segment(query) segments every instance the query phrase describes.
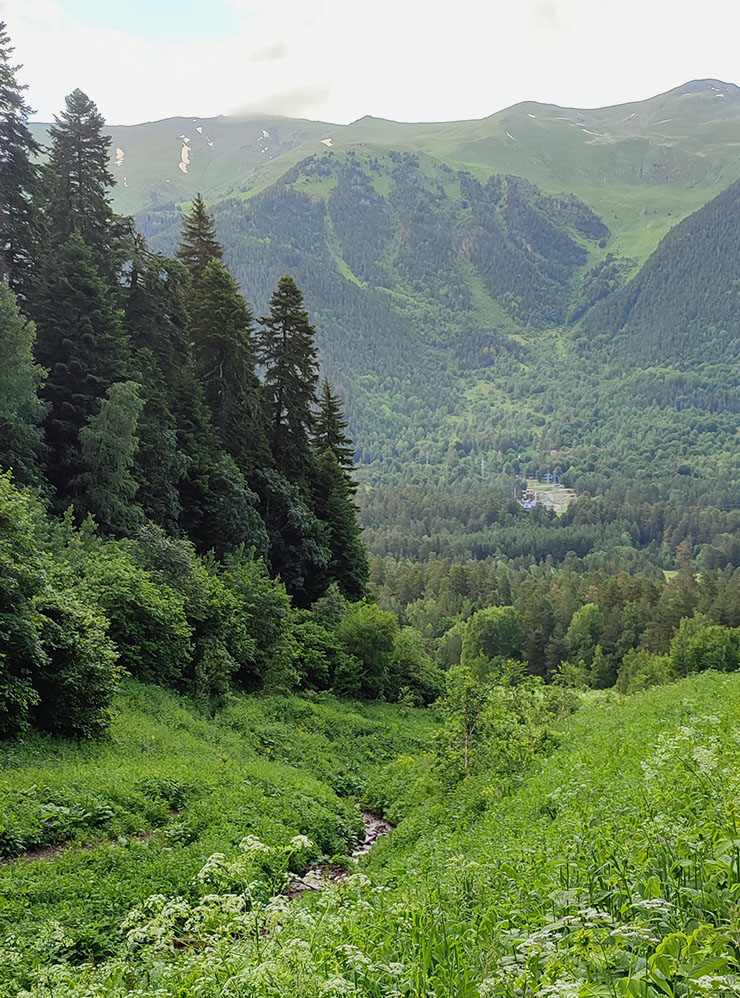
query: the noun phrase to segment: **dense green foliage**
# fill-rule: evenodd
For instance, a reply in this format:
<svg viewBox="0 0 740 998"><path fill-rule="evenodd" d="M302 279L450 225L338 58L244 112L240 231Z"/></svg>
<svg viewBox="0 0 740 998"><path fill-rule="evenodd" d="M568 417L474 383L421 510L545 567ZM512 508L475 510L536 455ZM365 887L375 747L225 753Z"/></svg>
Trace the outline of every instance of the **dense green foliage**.
<svg viewBox="0 0 740 998"><path fill-rule="evenodd" d="M387 761L422 749L435 725L429 715L406 708L342 703L330 697L235 698L212 719L206 719L176 695L129 680L116 699L110 736L102 742L77 744L35 735L0 748L0 949L0 995L14 995L53 962L72 967L88 960L97 962L126 948L126 916L156 892L195 899L214 894L213 886L197 876L207 857L216 852L231 855L250 835L277 849L271 861L244 848L241 885L266 901L289 869L299 869L316 857L344 855L360 826L359 813L346 796L361 796ZM308 844L285 851L292 838L306 835Z"/></svg>
<svg viewBox="0 0 740 998"><path fill-rule="evenodd" d="M671 230L638 274L624 287L591 312L584 322L581 335L590 350L605 351L612 361L627 366L662 366L667 355L679 370L704 371L711 380L714 366L736 365L740 327L738 321L735 259L740 251L740 182L736 182L701 209Z"/></svg>
<svg viewBox="0 0 740 998"><path fill-rule="evenodd" d="M16 75L20 67L11 63L13 50L4 22L0 22L0 147L3 152L0 168L0 279L5 282L15 291L22 294L27 288L27 270L36 247L39 233L39 219L34 197L38 195L39 177L35 159L41 148L28 127L28 120L32 112L23 95L26 87L19 82Z"/></svg>
<svg viewBox="0 0 740 998"><path fill-rule="evenodd" d="M106 766L108 747L84 755L56 746L46 790L27 786L35 777L33 756L16 755L5 791L15 827L32 837L38 814L49 815L47 827L90 841L91 849L71 848L56 859L20 860L0 870L12 932L3 939L3 994L121 996L155 990L160 995L252 993L260 998L405 995L411 998L484 998L532 993L590 998L605 993L634 996L735 995L738 968L735 911L738 678L710 674L630 698L590 697L572 717L573 699L536 685L479 687L454 671L430 752L429 728L403 712L388 729L391 707L363 709L364 718L346 707L295 700L238 702L213 722L198 721L157 692L156 714L149 689L131 689L116 727L114 745L140 746L122 784ZM289 901L277 893L293 869L347 841L358 820L333 794L337 750L358 765L362 799L386 810L399 825L345 883ZM49 932L44 938L21 915L19 899L30 895ZM94 888L77 895L82 864ZM80 788L76 800L67 794L71 777ZM140 838L144 826L163 829Z"/></svg>
<svg viewBox="0 0 740 998"><path fill-rule="evenodd" d="M156 251L112 208L111 142L94 102L76 89L48 133L51 146L40 167L7 37L0 25L0 950L0 998L175 998L393 996L408 998L727 998L738 995L737 715L740 660L740 465L737 452L737 183L675 228L635 274L657 241L624 225L640 194L565 195L550 153L543 186L489 162L505 139L523 149L500 162L532 163L532 137L575 128L581 153L570 185L580 193L614 173L621 184L654 185L662 232L682 184L681 215L705 201L723 178L724 149L686 150L691 135L656 147L607 109L563 124L468 125L451 142L453 166L429 155L423 134L412 149L376 143L385 126L370 120L350 126L373 141L267 165L258 192L229 192L210 212L202 195L138 219ZM364 822L355 804L386 814L398 826L359 873L347 856ZM311 122L254 132L260 153L287 154L319 136ZM529 479L547 479L552 508L516 502ZM737 93L708 84L734 121ZM353 434L359 437L360 484L355 478ZM367 563L358 510L375 556ZM311 881L290 879L318 862Z"/></svg>
<svg viewBox="0 0 740 998"><path fill-rule="evenodd" d="M185 222L179 262L153 253L111 205L110 141L95 102L77 89L49 131L50 147L37 185L36 147L24 123L30 113L9 58L13 49L0 26L0 193L5 192L1 217L0 318L1 336L0 470L4 565L0 662L0 736L13 735L29 725L86 738L100 733L108 725L110 701L121 672L186 692L207 709L226 700L233 688L287 690L302 684L328 690L338 674L336 631L347 608L332 622L305 619L293 606L309 607L336 586L351 600L364 597L369 570L353 501L352 448L339 400L326 385L321 409L313 327L293 278L282 277L261 331L226 266L202 198L197 197ZM381 693L396 698L402 689L388 680ZM340 661L344 675L359 662L345 655ZM257 374L258 355L265 366L263 381ZM297 630L311 631L302 644Z"/></svg>

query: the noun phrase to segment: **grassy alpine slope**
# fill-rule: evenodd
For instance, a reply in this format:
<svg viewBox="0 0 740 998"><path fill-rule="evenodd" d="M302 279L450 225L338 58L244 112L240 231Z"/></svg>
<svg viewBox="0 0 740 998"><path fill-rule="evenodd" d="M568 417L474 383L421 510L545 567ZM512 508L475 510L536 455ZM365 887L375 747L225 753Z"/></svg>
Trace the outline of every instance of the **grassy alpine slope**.
<svg viewBox="0 0 740 998"><path fill-rule="evenodd" d="M37 734L0 746L0 977L0 995L15 995L29 985L40 966L97 961L124 952L124 922L129 912L153 894L194 899L199 895L197 873L212 853L232 854L248 834L275 848L271 857L260 854L242 870L252 896L266 900L279 890L287 868L300 869L321 856L345 855L362 824L354 800L362 800L376 770L400 754L419 752L436 724L425 712L379 704L354 704L327 696L263 698L236 697L213 719L204 718L176 694L129 680L116 700L113 724L106 739L80 744ZM312 844L290 843L298 835L306 835Z"/></svg>
<svg viewBox="0 0 740 998"><path fill-rule="evenodd" d="M496 759L490 758L465 780L446 781L419 747L396 759L366 792L383 798L400 819L397 829L377 846L358 874L336 889L292 902L252 895L240 882L233 848L204 868L209 895L173 901L167 888L136 909L125 922L127 940L116 958L97 967L60 964L28 982L31 995L275 996L309 998L340 995L478 998L485 996L666 996L737 995L737 893L740 876L737 821L740 677L708 673L626 699L610 695L587 700L580 711L556 725L556 747L517 776L495 776Z"/></svg>
<svg viewBox="0 0 740 998"><path fill-rule="evenodd" d="M173 118L130 126L108 126L112 138L111 165L118 183L115 195L116 210L133 214L191 200L198 190L213 202L232 196L249 196L270 186L301 159L332 149L342 156L348 151L368 151L381 156L392 150L427 155L457 170L468 170L484 181L493 173L518 175L535 183L549 193L574 192L599 214L615 233L614 251L644 260L668 229L738 177L735 137L740 109L740 90L719 80L698 80L639 102L595 109L576 109L528 100L479 120L421 123L397 122L366 116L348 125L269 116L198 118ZM47 126L34 123L34 132L43 140ZM183 171L183 145L189 149Z"/></svg>

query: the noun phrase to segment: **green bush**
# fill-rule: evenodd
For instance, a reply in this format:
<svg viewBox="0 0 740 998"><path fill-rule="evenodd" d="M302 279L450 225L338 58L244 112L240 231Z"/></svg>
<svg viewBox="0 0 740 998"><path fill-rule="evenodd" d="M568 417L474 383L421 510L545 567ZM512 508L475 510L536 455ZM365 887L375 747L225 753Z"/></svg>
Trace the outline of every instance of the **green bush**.
<svg viewBox="0 0 740 998"><path fill-rule="evenodd" d="M235 678L239 685L248 690L264 687L274 690L287 690L295 685L298 677L295 669L296 645L292 631L292 614L291 601L282 582L269 578L264 563L241 548L227 557L220 578L229 591L235 595L238 603L238 614L245 636L244 649L239 658Z"/></svg>
<svg viewBox="0 0 740 998"><path fill-rule="evenodd" d="M522 658L523 636L521 621L517 612L512 606L495 606L480 610L474 614L465 627L462 640L461 663L472 668L479 677L486 675L497 660L518 659Z"/></svg>
<svg viewBox="0 0 740 998"><path fill-rule="evenodd" d="M410 694L411 700L415 705L429 704L439 696L444 686L444 674L426 651L421 635L411 627L405 627L400 630L395 640L391 670L391 681L396 699L404 692Z"/></svg>
<svg viewBox="0 0 740 998"><path fill-rule="evenodd" d="M34 534L35 507L31 497L12 486L9 474L0 475L0 738L17 732L28 724L30 710L39 700L32 681L34 672L43 658L38 642L38 620L32 606L33 597L45 590L45 561L37 549Z"/></svg>
<svg viewBox="0 0 740 998"><path fill-rule="evenodd" d="M678 630L671 643L670 650L670 663L674 676L679 677L710 669L723 672L736 671L740 665L740 629L723 627L712 623L710 619L701 613L681 620Z"/></svg>
<svg viewBox="0 0 740 998"><path fill-rule="evenodd" d="M37 726L52 733L80 738L90 738L99 735L110 723L109 708L116 688L118 675L116 648L107 636L108 622L100 610L69 589L47 591L35 599L34 605L39 615L38 636L43 658L34 677L34 686L40 700L32 713Z"/></svg>
<svg viewBox="0 0 740 998"><path fill-rule="evenodd" d="M387 695L389 691L390 675L398 627L396 617L373 604L357 603L350 607L337 629L337 636L348 657L342 665L335 678L335 691L340 695L374 698Z"/></svg>
<svg viewBox="0 0 740 998"><path fill-rule="evenodd" d="M293 631L297 643L298 655L298 669L301 687L311 690L326 690L332 687L335 676L348 667L347 656L336 634L315 620L310 613L298 611Z"/></svg>
<svg viewBox="0 0 740 998"><path fill-rule="evenodd" d="M618 672L617 687L620 692L627 694L635 693L670 681L673 676L671 662L668 656L660 656L644 649L636 649L630 651L625 655Z"/></svg>
<svg viewBox="0 0 740 998"><path fill-rule="evenodd" d="M192 653L192 629L187 619L183 596L168 585L156 579L116 545L110 543L99 553L88 560L85 587L90 599L94 599L103 607L110 622L110 636L118 649L121 665L133 676L143 681L181 687Z"/></svg>
<svg viewBox="0 0 740 998"><path fill-rule="evenodd" d="M69 571L55 563L51 553L43 549L37 539L44 514L36 500L13 486L8 475L0 476L0 738L15 734L34 722L45 730L77 737L92 737L108 726L108 707L116 685L115 652L106 634L107 622L100 611L73 588Z"/></svg>

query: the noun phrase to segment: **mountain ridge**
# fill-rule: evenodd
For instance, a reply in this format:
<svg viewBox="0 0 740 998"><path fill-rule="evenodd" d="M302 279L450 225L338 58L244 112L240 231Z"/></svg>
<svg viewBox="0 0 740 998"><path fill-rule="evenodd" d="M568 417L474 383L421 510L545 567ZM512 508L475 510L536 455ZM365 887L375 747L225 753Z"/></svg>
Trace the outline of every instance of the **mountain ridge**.
<svg viewBox="0 0 740 998"><path fill-rule="evenodd" d="M300 160L329 148L341 152L368 146L427 155L457 170L468 170L484 182L493 173L525 177L549 194L574 193L604 219L614 233L616 252L641 261L648 257L668 229L740 176L737 137L740 126L740 90L734 85L711 79L688 82L645 100L595 109L573 108L531 101L520 102L484 118L445 122L408 123L366 115L347 125L274 115L218 116L213 118L175 117L136 125L108 126L112 141L111 168L118 182L114 197L116 209L131 215L189 201L199 191L212 204L232 196L248 198L268 187ZM35 122L32 129L42 141L46 126Z"/></svg>

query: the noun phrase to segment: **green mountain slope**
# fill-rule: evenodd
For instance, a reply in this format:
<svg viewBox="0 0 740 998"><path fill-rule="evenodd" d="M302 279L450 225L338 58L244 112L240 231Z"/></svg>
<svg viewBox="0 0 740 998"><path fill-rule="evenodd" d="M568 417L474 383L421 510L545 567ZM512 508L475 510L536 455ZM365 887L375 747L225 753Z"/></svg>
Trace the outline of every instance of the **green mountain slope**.
<svg viewBox="0 0 740 998"><path fill-rule="evenodd" d="M229 265L258 316L283 273L295 275L317 326L322 366L344 396L366 483L419 480L447 483L474 476L490 482L559 467L565 481L581 489L602 490L621 477L685 490L688 467L708 492L719 486L726 501L734 502L736 415L740 404L734 368L716 361L733 357L724 332L732 326L734 238L728 229L691 219L670 233L656 258L638 270L670 229L739 178L740 89L707 79L634 104L583 111L527 102L479 121L411 125L366 117L348 126L283 119L177 119L112 130L114 148L123 150L117 193L120 208L137 212L137 224L155 248L173 253L179 238L183 203L199 188L208 195ZM669 301L664 289L667 268L677 292ZM629 323L622 313L634 297ZM668 248L684 260L667 261ZM691 305L701 283L702 302Z"/></svg>
<svg viewBox="0 0 740 998"><path fill-rule="evenodd" d="M328 152L302 161L269 189L247 200L233 199L216 204L213 213L228 263L258 314L263 311L280 275L289 270L306 290L306 300L318 324L322 364L349 400L349 413L362 461L386 468L444 453L451 434L449 415L464 412L466 390L493 366L499 373L522 366L528 352L527 339L565 320L587 263L603 254L609 230L589 208L573 196L549 197L520 177L493 177L485 184L427 157L393 152L383 155ZM139 216L139 225L155 247L172 253L180 233L180 213L162 211Z"/></svg>
<svg viewBox="0 0 740 998"><path fill-rule="evenodd" d="M134 213L190 199L199 190L210 200L262 190L297 162L330 147L341 154L349 149L425 153L457 169L468 169L485 181L492 172L526 177L548 193L572 191L601 215L614 233L612 250L644 260L671 226L740 176L737 127L740 122L740 88L714 80L694 81L642 102L588 110L525 101L481 120L412 124L365 117L347 126L271 116L243 118L177 118L131 126L111 126L113 170L119 182L115 204L119 211ZM42 138L46 126L36 124L37 134Z"/></svg>
<svg viewBox="0 0 740 998"><path fill-rule="evenodd" d="M644 364L659 365L668 363L683 370L692 370L709 361L714 364L733 364L737 363L740 334L740 273L737 268L740 255L740 182L736 182L707 205L674 228L637 274L625 287L593 309L583 323L583 336L591 348L600 349L615 361L631 366Z"/></svg>
<svg viewBox="0 0 740 998"><path fill-rule="evenodd" d="M144 727L134 732L132 711L122 715L137 761L119 760L111 770L122 798L135 796L124 777L133 775L138 793L185 789L184 811L146 842L124 838L64 857L5 867L7 932L2 942L2 979L8 995L120 998L138 993L174 998L189 994L250 994L257 998L389 995L502 996L525 993L575 997L596 995L736 995L737 974L737 833L739 676L709 673L630 697L589 696L575 715L559 720L528 765L512 763L520 739L497 718L500 734L490 747L473 739L473 766L462 780L422 741L419 721L390 706L366 719L347 705L313 707L298 700L248 706L210 724L170 708L165 723L144 714ZM279 894L278 858L286 854L296 830L339 841L350 805L312 776L326 752L339 752L354 732L387 763L368 782L363 796L397 824L345 882L289 900ZM15 752L8 797L26 808L45 794L80 796L80 787L105 795L113 781L88 747L63 753L40 787L31 752ZM442 746L460 752L464 727L449 723ZM181 744L192 759L199 739L204 754L187 773L175 751ZM288 719L300 729L296 746L286 737ZM276 745L277 762L265 761L271 743ZM101 763L111 759L108 747L97 751ZM313 723L325 739L305 733ZM157 746L162 735L174 758ZM414 733L403 746L404 728Z"/></svg>

